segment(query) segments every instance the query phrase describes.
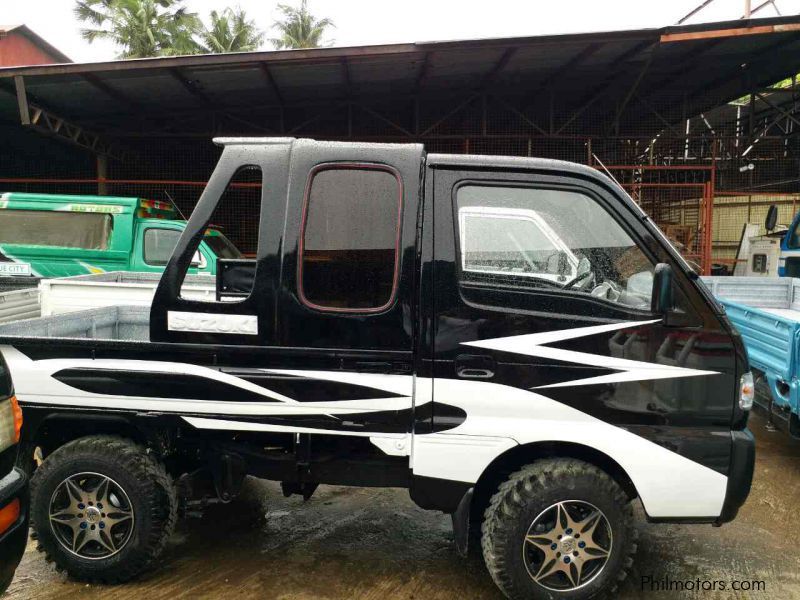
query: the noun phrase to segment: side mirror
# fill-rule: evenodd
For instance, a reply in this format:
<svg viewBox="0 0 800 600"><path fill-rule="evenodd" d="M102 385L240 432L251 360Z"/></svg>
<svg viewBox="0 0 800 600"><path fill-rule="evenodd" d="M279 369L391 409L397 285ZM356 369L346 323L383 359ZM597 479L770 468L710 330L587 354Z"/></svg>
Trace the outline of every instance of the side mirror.
<svg viewBox="0 0 800 600"><path fill-rule="evenodd" d="M653 280L653 285L651 301L651 310L654 314L665 315L673 306L673 276L671 266L665 263L660 263L655 266Z"/></svg>
<svg viewBox="0 0 800 600"><path fill-rule="evenodd" d="M778 212L778 206L774 204L769 207L766 217L765 222L765 228L767 232L774 230L777 224Z"/></svg>

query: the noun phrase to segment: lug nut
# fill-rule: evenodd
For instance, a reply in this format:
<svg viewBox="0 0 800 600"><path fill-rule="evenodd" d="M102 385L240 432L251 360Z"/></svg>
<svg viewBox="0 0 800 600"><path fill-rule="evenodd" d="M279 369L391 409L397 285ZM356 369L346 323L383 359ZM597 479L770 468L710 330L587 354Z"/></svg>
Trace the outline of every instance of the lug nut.
<svg viewBox="0 0 800 600"><path fill-rule="evenodd" d="M552 545L551 543L551 550L556 550L557 548L557 544L553 543Z"/></svg>
<svg viewBox="0 0 800 600"><path fill-rule="evenodd" d="M85 522L80 523L80 529L86 529L87 527L87 523Z"/></svg>
<svg viewBox="0 0 800 600"><path fill-rule="evenodd" d="M104 529L105 528L105 524L106 523L102 522L101 521L99 525L100 529ZM577 555L577 551L575 554Z"/></svg>
<svg viewBox="0 0 800 600"><path fill-rule="evenodd" d="M581 548L584 548L586 545L586 543L582 541L577 545Z"/></svg>
<svg viewBox="0 0 800 600"><path fill-rule="evenodd" d="M565 563L568 564L570 563L570 557L565 557L564 560Z"/></svg>

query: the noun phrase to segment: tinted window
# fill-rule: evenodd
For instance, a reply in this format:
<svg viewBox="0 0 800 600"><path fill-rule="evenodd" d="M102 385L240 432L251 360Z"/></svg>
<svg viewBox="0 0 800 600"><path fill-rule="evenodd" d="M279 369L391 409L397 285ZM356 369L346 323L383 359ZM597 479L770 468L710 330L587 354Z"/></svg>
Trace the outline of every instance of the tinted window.
<svg viewBox="0 0 800 600"><path fill-rule="evenodd" d="M144 259L147 264L158 266L165 266L169 260L177 244L182 231L154 228L150 228L145 231L144 238Z"/></svg>
<svg viewBox="0 0 800 600"><path fill-rule="evenodd" d="M95 212L72 212L5 209L0 211L0 244L13 244L103 250L108 249L112 230L112 215Z"/></svg>
<svg viewBox="0 0 800 600"><path fill-rule="evenodd" d="M649 308L654 265L613 217L599 204L589 196L573 191L511 187L467 185L459 188L457 195L458 231L462 280L501 286L561 288L587 294L597 298L645 310Z"/></svg>
<svg viewBox="0 0 800 600"><path fill-rule="evenodd" d="M399 180L393 173L383 169L365 168L342 169L330 168L315 173L310 185L302 234L301 264L299 278L300 294L304 301L318 308L355 311L379 310L391 304L396 286L399 223L401 204L401 188Z"/></svg>

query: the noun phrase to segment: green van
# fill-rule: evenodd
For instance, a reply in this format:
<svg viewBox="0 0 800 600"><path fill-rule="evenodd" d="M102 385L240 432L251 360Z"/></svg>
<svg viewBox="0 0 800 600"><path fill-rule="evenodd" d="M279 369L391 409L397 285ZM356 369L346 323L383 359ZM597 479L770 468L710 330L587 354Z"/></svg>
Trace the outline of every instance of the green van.
<svg viewBox="0 0 800 600"><path fill-rule="evenodd" d="M175 218L179 214L172 203L138 198L20 193L0 193L0 275L57 277L117 271L162 272L187 222ZM216 275L216 258L242 258L240 251L218 229L208 228L192 262L191 273Z"/></svg>

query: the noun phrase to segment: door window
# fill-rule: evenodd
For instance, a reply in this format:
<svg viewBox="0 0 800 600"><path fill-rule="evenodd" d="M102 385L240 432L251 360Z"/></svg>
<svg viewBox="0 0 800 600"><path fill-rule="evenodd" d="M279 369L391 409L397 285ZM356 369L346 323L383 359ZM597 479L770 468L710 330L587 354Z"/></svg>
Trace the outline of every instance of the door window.
<svg viewBox="0 0 800 600"><path fill-rule="evenodd" d="M361 166L353 168L329 167L317 171L312 177L308 191L301 236L298 278L299 294L302 301L314 309L346 312L376 312L388 308L396 294L399 257L399 234L401 210L401 186L399 176L385 167Z"/></svg>
<svg viewBox="0 0 800 600"><path fill-rule="evenodd" d="M575 191L504 186L470 185L458 187L456 203L460 260L461 281L501 287L522 287L570 290L607 301L645 310L650 306L654 264L604 208L589 196Z"/></svg>
<svg viewBox="0 0 800 600"><path fill-rule="evenodd" d="M144 261L148 264L154 266L165 266L172 255L181 233L181 231L156 228L150 228L145 231L143 249Z"/></svg>

